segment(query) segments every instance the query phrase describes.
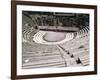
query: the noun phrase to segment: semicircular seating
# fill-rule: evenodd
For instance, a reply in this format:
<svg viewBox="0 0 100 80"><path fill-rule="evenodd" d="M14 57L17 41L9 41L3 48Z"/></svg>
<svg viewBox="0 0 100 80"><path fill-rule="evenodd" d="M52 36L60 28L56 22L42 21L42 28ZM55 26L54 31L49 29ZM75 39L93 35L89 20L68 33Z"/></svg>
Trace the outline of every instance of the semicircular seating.
<svg viewBox="0 0 100 80"><path fill-rule="evenodd" d="M58 44L59 43L54 44L54 42L49 43L45 41L43 41L43 35L47 32L45 31L38 31L35 29L31 27L29 28L30 27L27 27L23 28L22 32L23 38L23 45L24 43L23 50L23 68L30 68L47 67L65 67L67 63L67 66L85 66L90 64L89 61L89 27L85 27L77 32L72 33L66 32L66 37L64 41ZM39 43L44 43L42 44L37 44ZM59 45L61 47L56 47ZM51 49L51 51L48 50ZM64 57L65 55L66 57ZM47 59L47 63L46 61ZM49 45L50 44L52 45ZM67 56L66 55L67 53Z"/></svg>
<svg viewBox="0 0 100 80"><path fill-rule="evenodd" d="M50 41L52 42L48 41L47 42L44 38L44 37L47 32L45 31L40 31L36 33L33 37L33 39L36 43L45 44L52 45L53 44L57 45L56 44L66 43L65 42L73 39L74 38L74 34L72 33L63 33L65 34L65 38L64 39L60 41L54 42Z"/></svg>
<svg viewBox="0 0 100 80"><path fill-rule="evenodd" d="M89 27L86 27L82 29L77 32L75 32L75 36L73 40L72 38L72 40L65 43L61 44L62 47L68 51L69 51L70 55L69 53L70 57L72 54L77 62L77 59L80 59L82 65L84 66L89 65ZM80 47L83 46L82 48Z"/></svg>

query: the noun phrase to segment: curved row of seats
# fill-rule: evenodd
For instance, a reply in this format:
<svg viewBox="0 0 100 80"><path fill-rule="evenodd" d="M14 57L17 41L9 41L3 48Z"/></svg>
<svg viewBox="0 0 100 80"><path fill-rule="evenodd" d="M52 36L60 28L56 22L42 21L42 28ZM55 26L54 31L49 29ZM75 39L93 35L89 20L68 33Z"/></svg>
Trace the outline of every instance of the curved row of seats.
<svg viewBox="0 0 100 80"><path fill-rule="evenodd" d="M81 38L87 36L89 33L89 27L86 27L77 32L75 32L76 38Z"/></svg>
<svg viewBox="0 0 100 80"><path fill-rule="evenodd" d="M72 38L70 40L66 40L65 42L59 44L63 49L61 50L61 47L60 49L61 51L60 52L57 46L58 44L53 45L43 44L38 44L38 43L42 41L41 38L45 33L44 31L44 33L40 31L38 32L33 32L35 31L30 29L28 30L24 30L23 33L23 37L27 42L27 43L23 43L23 68L32 68L49 67L58 67L75 66L84 66L89 65L89 29L90 28L86 27L84 28L79 31L74 33L70 33L66 34L67 39L68 38ZM34 38L36 42L32 42L34 43L33 44L29 44L29 42L33 41L33 40ZM67 56L68 57L63 57L66 55L64 55L66 52ZM35 43L37 42L39 42L37 43ZM64 52L62 52L63 50ZM65 48L65 51L64 50Z"/></svg>
<svg viewBox="0 0 100 80"><path fill-rule="evenodd" d="M82 64L84 66L89 65L89 29L90 28L86 27L77 32L75 32L76 36L73 40L67 42L60 45L62 47L66 50L67 50L66 55L68 51L68 55L69 53L70 57L73 56L73 58L77 61L75 62L79 61L80 63L78 64Z"/></svg>
<svg viewBox="0 0 100 80"><path fill-rule="evenodd" d="M36 43L45 44L52 45L53 44L57 45L58 44L65 43L65 42L70 40L74 38L74 34L72 33L66 33L65 39L62 40L58 42L51 42L47 41L43 38L47 32L45 31L41 31L37 32L33 37L33 39Z"/></svg>
<svg viewBox="0 0 100 80"><path fill-rule="evenodd" d="M59 52L58 48L54 45L46 45L34 43L33 45L27 43L23 43L23 65L22 65L24 69L34 68L38 68L42 67L40 68L45 67L64 67L65 66L65 62L64 61L59 53Z"/></svg>
<svg viewBox="0 0 100 80"><path fill-rule="evenodd" d="M42 32L41 31L37 33L37 31L35 30L32 31L27 29L23 31L23 35L24 41L26 40L28 42L32 41L33 35L35 37L34 40L39 42L39 40L41 44L42 43L41 40L41 36L42 38L45 32L40 33ZM85 28L84 28L81 30L77 32L73 33L66 33L66 40L64 41L68 41L74 38L75 36L76 39L84 37L88 35L89 28L87 27ZM36 34L36 35L35 36L35 34ZM51 42L51 44L52 44L52 43Z"/></svg>
<svg viewBox="0 0 100 80"><path fill-rule="evenodd" d="M27 28L29 29L25 28L27 29L23 30L22 34L23 38L23 42L29 42L29 43L33 42L33 37L38 31L35 29L31 27L32 28Z"/></svg>

